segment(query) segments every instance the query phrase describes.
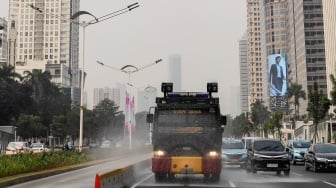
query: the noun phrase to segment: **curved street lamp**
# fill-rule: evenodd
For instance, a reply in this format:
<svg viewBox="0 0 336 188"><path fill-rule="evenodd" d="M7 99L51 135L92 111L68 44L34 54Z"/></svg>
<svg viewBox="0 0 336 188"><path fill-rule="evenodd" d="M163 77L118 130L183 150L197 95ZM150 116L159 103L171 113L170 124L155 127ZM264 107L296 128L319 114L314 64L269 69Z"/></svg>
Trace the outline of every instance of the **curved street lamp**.
<svg viewBox="0 0 336 188"><path fill-rule="evenodd" d="M127 85L132 86L131 81L131 74L132 74L139 71L147 68L156 64L157 64L162 61L162 59L158 59L153 63L151 63L146 65L139 68L133 65L126 65L119 69L119 68L114 67L107 65L106 65L102 62L101 61L97 61L97 63L103 66L105 66L113 70L125 73L128 75L128 81ZM132 135L131 128L132 127L128 126L129 138L129 149L132 149ZM125 123L127 123L130 121L130 117L127 118L129 119L125 119Z"/></svg>
<svg viewBox="0 0 336 188"><path fill-rule="evenodd" d="M87 11L79 11L75 13L71 16L69 21L72 23L77 24L83 29L83 34L82 55L82 71L80 83L80 91L81 95L80 96L80 120L79 141L79 149L80 153L82 151L83 141L83 105L84 97L83 99L84 85L84 77L85 71L84 73L85 57L85 29L90 25L96 24L103 21L107 20L119 15L123 14L132 10L139 7L139 6L138 2L137 2L126 6L128 7L113 12L97 18L94 15ZM93 17L93 19L87 22L85 21L79 22L74 19L76 19L82 15L89 15ZM44 13L45 11L40 8L35 6L31 4L27 6L29 6L40 13Z"/></svg>

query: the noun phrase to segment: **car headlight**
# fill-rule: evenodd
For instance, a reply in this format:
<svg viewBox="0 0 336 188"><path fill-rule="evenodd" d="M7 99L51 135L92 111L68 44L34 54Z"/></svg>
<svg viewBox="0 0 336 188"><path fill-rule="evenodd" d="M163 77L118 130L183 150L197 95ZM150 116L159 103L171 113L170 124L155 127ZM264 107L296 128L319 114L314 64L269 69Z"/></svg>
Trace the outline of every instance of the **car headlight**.
<svg viewBox="0 0 336 188"><path fill-rule="evenodd" d="M324 162L328 160L325 158L316 157L316 160L319 161Z"/></svg>
<svg viewBox="0 0 336 188"><path fill-rule="evenodd" d="M285 158L289 158L289 155L287 153L281 156L281 157Z"/></svg>
<svg viewBox="0 0 336 188"><path fill-rule="evenodd" d="M159 157L165 156L166 154L166 152L162 150L156 150L158 151L154 151L154 156Z"/></svg>
<svg viewBox="0 0 336 188"><path fill-rule="evenodd" d="M254 158L260 158L264 156L264 155L259 154L255 153L254 152L254 156L253 154Z"/></svg>
<svg viewBox="0 0 336 188"><path fill-rule="evenodd" d="M295 151L294 154L294 156L301 156L300 152L299 151Z"/></svg>

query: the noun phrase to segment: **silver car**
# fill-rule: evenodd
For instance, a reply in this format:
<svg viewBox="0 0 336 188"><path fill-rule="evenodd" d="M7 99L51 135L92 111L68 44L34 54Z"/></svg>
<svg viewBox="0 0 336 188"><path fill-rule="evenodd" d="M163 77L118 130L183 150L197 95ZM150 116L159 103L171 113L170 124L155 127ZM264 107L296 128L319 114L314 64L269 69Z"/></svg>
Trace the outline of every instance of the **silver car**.
<svg viewBox="0 0 336 188"><path fill-rule="evenodd" d="M230 165L238 165L242 168L245 168L246 164L246 158L247 152L242 141L241 140L233 139L225 139L224 141L223 139L222 150L222 164L223 166Z"/></svg>

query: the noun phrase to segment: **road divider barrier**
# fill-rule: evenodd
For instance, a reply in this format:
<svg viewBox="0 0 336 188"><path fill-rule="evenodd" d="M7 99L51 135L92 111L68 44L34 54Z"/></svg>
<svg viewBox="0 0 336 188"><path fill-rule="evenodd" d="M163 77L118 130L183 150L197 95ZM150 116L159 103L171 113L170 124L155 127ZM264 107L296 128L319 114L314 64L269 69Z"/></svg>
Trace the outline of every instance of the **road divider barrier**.
<svg viewBox="0 0 336 188"><path fill-rule="evenodd" d="M95 175L94 188L118 188L131 187L131 186L139 177L141 173L136 173L146 169L144 168L149 168L151 164L151 160L148 159L132 165L126 167L113 170L108 172L102 173L98 173Z"/></svg>

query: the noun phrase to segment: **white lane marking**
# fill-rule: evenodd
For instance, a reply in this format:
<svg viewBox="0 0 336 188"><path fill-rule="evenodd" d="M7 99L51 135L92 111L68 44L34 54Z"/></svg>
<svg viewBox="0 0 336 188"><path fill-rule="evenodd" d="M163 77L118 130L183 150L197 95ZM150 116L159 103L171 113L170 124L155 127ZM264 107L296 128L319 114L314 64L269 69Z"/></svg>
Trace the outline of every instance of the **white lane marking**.
<svg viewBox="0 0 336 188"><path fill-rule="evenodd" d="M236 186L232 181L228 181L228 182L231 188L232 187L236 187Z"/></svg>
<svg viewBox="0 0 336 188"><path fill-rule="evenodd" d="M334 187L336 187L336 184L331 183L326 181L321 181L324 183L330 185Z"/></svg>
<svg viewBox="0 0 336 188"><path fill-rule="evenodd" d="M142 183L153 176L155 174L151 174L145 178L132 186L131 188L134 188Z"/></svg>
<svg viewBox="0 0 336 188"><path fill-rule="evenodd" d="M303 177L302 176L304 175L293 172L290 172L290 173L295 175Z"/></svg>

